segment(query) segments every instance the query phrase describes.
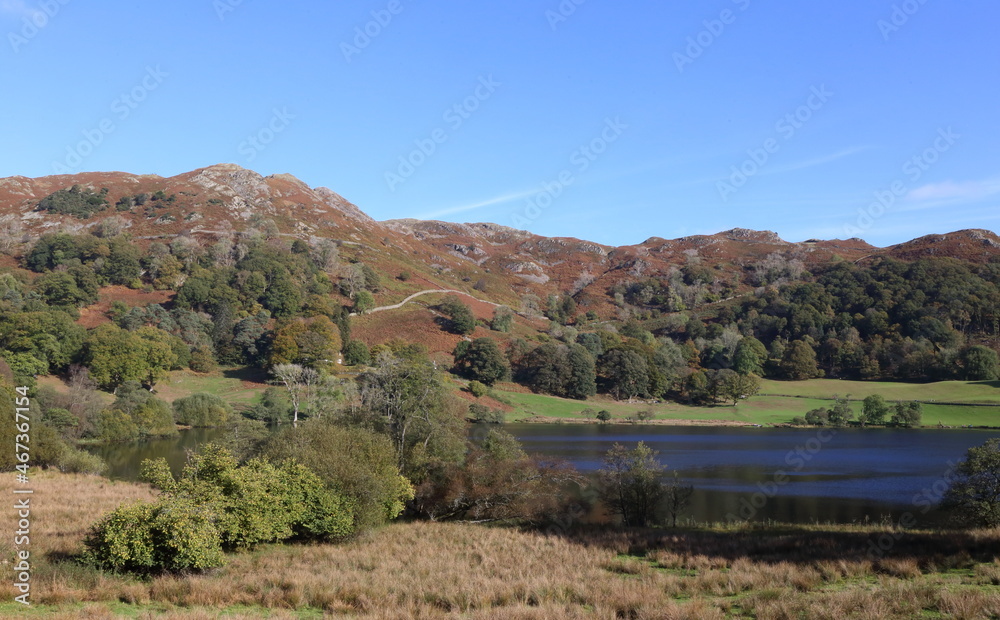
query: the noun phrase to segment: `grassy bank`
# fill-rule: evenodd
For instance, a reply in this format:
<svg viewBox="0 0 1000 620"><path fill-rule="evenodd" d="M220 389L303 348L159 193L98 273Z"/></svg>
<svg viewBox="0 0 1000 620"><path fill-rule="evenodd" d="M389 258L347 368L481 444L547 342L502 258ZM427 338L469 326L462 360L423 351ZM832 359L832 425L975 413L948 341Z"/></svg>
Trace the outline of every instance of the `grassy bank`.
<svg viewBox="0 0 1000 620"><path fill-rule="evenodd" d="M325 614L367 618L474 618L479 619L652 618L988 618L1000 613L1000 530L953 533L891 530L879 527L839 526L706 527L678 530L601 530L533 532L459 524L398 523L356 541L340 545L272 546L230 557L227 566L203 575L159 576L145 580L101 572L77 565L69 558L79 550L86 525L126 497L149 497L148 487L109 482L102 478L43 474L32 479L38 508L33 515L33 608L24 611L12 598L10 563L0 569L0 613L6 617L319 618ZM883 535L893 542L884 557L869 557L868 550ZM0 492L11 492L6 474ZM12 549L4 541L2 552L8 558Z"/></svg>
<svg viewBox="0 0 1000 620"><path fill-rule="evenodd" d="M503 391L500 396L515 408L508 416L508 421L562 421L569 422L586 420L580 413L585 409L608 410L616 422L624 422L642 410L653 411L654 421L670 423L690 422L697 423L772 425L789 423L794 418L818 407L831 407L833 398L850 396L856 415L861 413L861 400L871 394L880 394L891 402L917 400L923 403L923 426L978 427L1000 427L1000 402L1000 382L945 382L922 384L847 381L816 379L796 382L764 380L760 394L737 404L698 407L669 402L651 404L617 402L605 397L596 397L584 402L545 395Z"/></svg>

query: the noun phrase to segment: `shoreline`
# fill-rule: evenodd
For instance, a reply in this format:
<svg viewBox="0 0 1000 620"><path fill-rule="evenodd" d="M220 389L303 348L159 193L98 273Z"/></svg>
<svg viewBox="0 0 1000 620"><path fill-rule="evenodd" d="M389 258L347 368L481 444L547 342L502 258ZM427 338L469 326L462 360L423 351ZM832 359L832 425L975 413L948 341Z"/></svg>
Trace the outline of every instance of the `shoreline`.
<svg viewBox="0 0 1000 620"><path fill-rule="evenodd" d="M537 415L515 420L505 421L504 424L562 424L630 426L681 426L686 427L737 428L765 428L774 429L778 428L811 429L836 428L823 426L802 426L789 423L771 424L763 424L745 421L712 419L708 420L694 419L654 419L634 422L623 419L615 419L607 421L602 421L590 418L577 418L542 416ZM922 425L903 430L975 430L1000 431L1000 426L950 426ZM881 426L873 426L861 427L849 425L841 428L852 429L889 429L893 427Z"/></svg>

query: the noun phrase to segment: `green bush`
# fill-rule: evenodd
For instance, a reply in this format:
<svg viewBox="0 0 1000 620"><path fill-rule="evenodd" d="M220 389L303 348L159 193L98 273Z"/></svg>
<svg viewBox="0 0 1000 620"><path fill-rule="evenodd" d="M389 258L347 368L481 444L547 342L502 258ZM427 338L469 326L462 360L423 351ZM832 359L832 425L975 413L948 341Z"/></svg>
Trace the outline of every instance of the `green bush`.
<svg viewBox="0 0 1000 620"><path fill-rule="evenodd" d="M109 570L146 573L160 571L202 570L221 566L224 561L219 532L214 523L217 516L211 507L183 498L172 497L162 499L154 503L140 502L123 505L102 519L92 530L85 542L86 550L83 557L90 563Z"/></svg>
<svg viewBox="0 0 1000 620"><path fill-rule="evenodd" d="M62 454L57 464L60 471L67 473L75 473L96 475L100 475L107 469L107 465L103 459L96 455L77 448L68 447Z"/></svg>
<svg viewBox="0 0 1000 620"><path fill-rule="evenodd" d="M103 441L113 443L126 443L138 439L139 435L138 427L128 414L119 410L109 409L99 412L96 426L98 438Z"/></svg>
<svg viewBox="0 0 1000 620"><path fill-rule="evenodd" d="M477 398L483 397L488 394L489 389L486 385L478 381L473 380L468 384L468 388L470 393Z"/></svg>
<svg viewBox="0 0 1000 620"><path fill-rule="evenodd" d="M241 466L227 449L210 443L186 465L180 477L174 478L165 459L147 460L142 463L141 476L163 492L155 503L140 502L121 506L94 525L85 542L84 559L94 565L111 570L143 573L208 569L224 564L223 550L252 547L260 543L282 541L292 538L333 540L347 538L356 531L354 502L329 488L322 479L304 465L288 460L276 465L257 458Z"/></svg>
<svg viewBox="0 0 1000 620"><path fill-rule="evenodd" d="M274 462L282 462L288 459L295 459L316 473L327 487L353 500L354 522L358 529L364 531L378 526L399 516L409 500L413 498L413 487L407 479L399 474L396 453L388 437L363 429L342 427L323 419L313 419L299 424L298 428L288 428L271 437L263 450L264 457Z"/></svg>
<svg viewBox="0 0 1000 620"><path fill-rule="evenodd" d="M190 396L178 399L173 404L174 419L179 424L197 427L217 427L225 424L232 412L231 406L220 398L214 395L202 393L197 393Z"/></svg>
<svg viewBox="0 0 1000 620"><path fill-rule="evenodd" d="M363 342L356 340L352 340L344 347L344 364L351 366L366 365L370 363L371 357L369 349Z"/></svg>
<svg viewBox="0 0 1000 620"><path fill-rule="evenodd" d="M261 459L255 459L239 466L234 456L222 446L210 443L186 465L180 477L174 480L164 459L144 461L141 474L144 479L163 491L167 497L186 498L214 508L222 547L227 549L252 547L261 543L281 541L296 536L311 538L343 538L353 533L353 506L351 502L326 487L318 476L306 467L289 460L276 465Z"/></svg>

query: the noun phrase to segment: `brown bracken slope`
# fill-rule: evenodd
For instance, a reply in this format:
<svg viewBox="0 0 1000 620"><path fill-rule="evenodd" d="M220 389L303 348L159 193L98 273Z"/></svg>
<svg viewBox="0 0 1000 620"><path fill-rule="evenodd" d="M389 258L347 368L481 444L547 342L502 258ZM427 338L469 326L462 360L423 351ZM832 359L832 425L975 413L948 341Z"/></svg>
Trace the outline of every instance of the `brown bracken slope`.
<svg viewBox="0 0 1000 620"><path fill-rule="evenodd" d="M667 277L680 266L695 261L731 278L772 254L799 260L808 268L836 260L858 261L884 255L907 261L930 256L950 256L974 262L986 262L1000 255L1000 237L987 230L969 230L925 237L887 248L876 248L859 239L787 242L772 232L735 229L716 234L669 240L653 237L634 245L614 247L577 239L544 237L500 225L483 223L464 224L410 220L375 221L347 200L327 188L311 188L291 175L263 176L233 164L220 164L167 178L118 172L102 172L32 178L18 176L0 179L0 221L7 227L20 225L25 241L55 230L82 231L98 225L103 218L119 215L125 219L129 234L141 245L187 235L202 242L256 228L277 238L315 240L322 237L339 241L343 256L364 261L390 277L406 271L412 276L405 282L395 282L376 298L379 305L397 302L410 293L429 288L448 288L466 291L481 299L517 306L522 295L532 293L544 299L549 293L572 293L582 307L607 317L613 310L607 291L614 283ZM124 196L161 191L176 198L169 205L160 200L156 209L139 208L118 215L113 208L85 220L38 211L38 203L50 193L76 185L107 190L111 205Z"/></svg>

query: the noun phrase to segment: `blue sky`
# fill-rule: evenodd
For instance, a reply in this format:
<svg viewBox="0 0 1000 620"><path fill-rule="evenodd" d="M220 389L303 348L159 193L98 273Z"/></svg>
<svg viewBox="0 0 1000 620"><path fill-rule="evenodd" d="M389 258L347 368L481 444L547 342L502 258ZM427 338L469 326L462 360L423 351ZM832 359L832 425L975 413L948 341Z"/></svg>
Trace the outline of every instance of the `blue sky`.
<svg viewBox="0 0 1000 620"><path fill-rule="evenodd" d="M504 3L392 0L346 2L234 0L177 0L169 3L62 0L0 0L1 176L40 176L66 171L115 170L168 176L220 162L233 162L266 174L286 172L341 193L377 219L408 217L497 222L552 236L571 236L617 245L743 227L776 231L788 240L858 236L880 246L962 228L1000 229L1000 38L995 35L1000 6L989 0L848 0L838 3L770 3L759 0L715 0L692 3L591 0L510 0Z"/></svg>

